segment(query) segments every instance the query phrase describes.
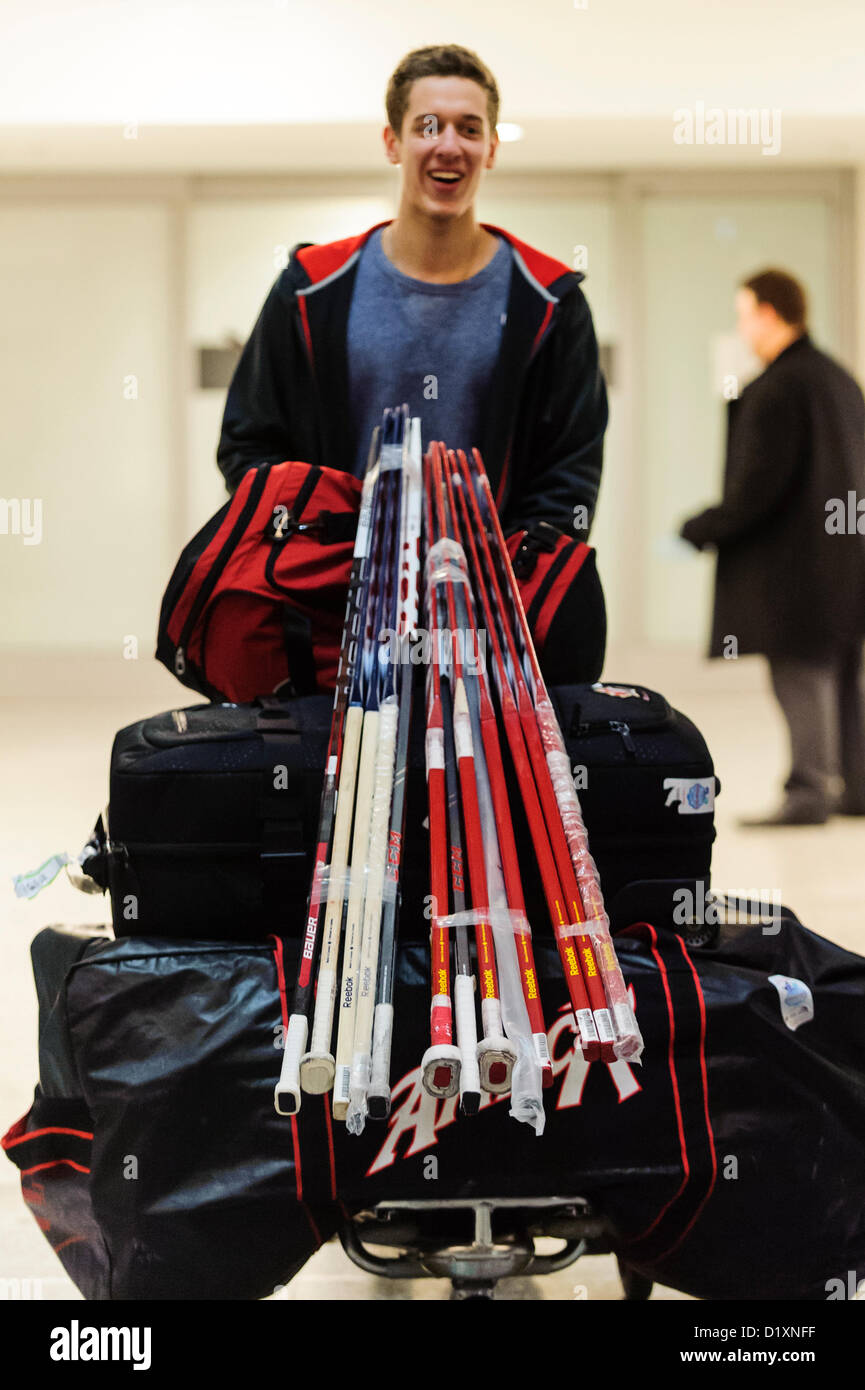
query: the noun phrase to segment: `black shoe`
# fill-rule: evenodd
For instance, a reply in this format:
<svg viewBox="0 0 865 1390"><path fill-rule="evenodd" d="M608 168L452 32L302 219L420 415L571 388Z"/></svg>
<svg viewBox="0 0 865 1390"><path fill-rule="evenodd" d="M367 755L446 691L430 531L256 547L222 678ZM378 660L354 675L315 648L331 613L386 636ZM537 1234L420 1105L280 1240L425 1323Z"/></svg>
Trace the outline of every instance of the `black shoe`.
<svg viewBox="0 0 865 1390"><path fill-rule="evenodd" d="M865 800L852 798L845 793L840 799L834 809L835 814L847 816L865 816Z"/></svg>
<svg viewBox="0 0 865 1390"><path fill-rule="evenodd" d="M826 824L829 814L825 806L811 802L789 799L774 812L767 816L756 818L740 818L738 824L744 828L762 828L805 825L817 825Z"/></svg>

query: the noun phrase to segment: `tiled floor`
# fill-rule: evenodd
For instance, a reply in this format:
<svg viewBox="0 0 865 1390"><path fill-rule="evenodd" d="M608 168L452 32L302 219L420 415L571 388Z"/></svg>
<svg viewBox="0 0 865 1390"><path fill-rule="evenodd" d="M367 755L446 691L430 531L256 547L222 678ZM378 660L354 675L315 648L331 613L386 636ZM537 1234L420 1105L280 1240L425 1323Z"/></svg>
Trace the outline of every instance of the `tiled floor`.
<svg viewBox="0 0 865 1390"><path fill-rule="evenodd" d="M27 950L35 930L49 922L84 923L105 920L102 899L78 895L62 876L31 903L13 898L10 876L37 867L55 850L81 848L106 797L108 754L115 729L151 711L194 702L159 668L143 662L103 671L98 661L41 670L38 688L57 692L34 696L32 671L8 672L2 683L0 738L3 771L0 816L0 953L0 1121L4 1126L28 1107L36 1074L36 1004ZM836 819L823 828L741 831L735 817L773 804L785 767L784 733L759 660L708 664L684 652L612 652L605 667L605 679L637 681L661 690L704 730L724 787L717 806L713 885L748 893L777 891L810 928L865 954L865 821ZM29 1280L44 1298L78 1297L20 1199L14 1167L0 1161L0 1280ZM447 1298L449 1285L439 1279L401 1284L370 1277L351 1265L337 1244L322 1249L278 1298L289 1300ZM523 1299L617 1298L621 1295L612 1257L595 1256L544 1280L512 1280L501 1286L502 1296ZM655 1288L654 1298L681 1298L675 1291Z"/></svg>

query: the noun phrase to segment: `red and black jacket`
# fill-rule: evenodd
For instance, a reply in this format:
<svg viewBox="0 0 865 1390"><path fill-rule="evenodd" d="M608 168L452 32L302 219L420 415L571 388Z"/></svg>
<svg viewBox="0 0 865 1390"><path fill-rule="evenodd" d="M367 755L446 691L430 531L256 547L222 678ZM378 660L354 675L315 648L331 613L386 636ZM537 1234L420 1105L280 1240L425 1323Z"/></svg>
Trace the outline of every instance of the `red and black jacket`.
<svg viewBox="0 0 865 1390"><path fill-rule="evenodd" d="M575 506L586 506L590 525L600 484L604 433L609 413L590 308L579 286L583 276L499 228L483 224L506 238L514 252L507 315L489 396L490 402L479 445L495 491L499 510L508 533L544 520L572 534L587 535L587 529L574 528ZM227 397L216 460L232 492L247 468L291 458L339 469L350 469L357 454L350 413L347 326L358 259L372 228L359 235L327 244L299 244L271 289L238 364Z"/></svg>

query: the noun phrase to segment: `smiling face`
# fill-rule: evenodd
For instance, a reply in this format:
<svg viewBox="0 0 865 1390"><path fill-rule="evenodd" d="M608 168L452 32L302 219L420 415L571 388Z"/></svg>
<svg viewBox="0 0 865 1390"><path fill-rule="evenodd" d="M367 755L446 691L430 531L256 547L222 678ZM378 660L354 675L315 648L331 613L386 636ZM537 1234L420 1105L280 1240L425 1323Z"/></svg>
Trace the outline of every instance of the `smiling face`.
<svg viewBox="0 0 865 1390"><path fill-rule="evenodd" d="M498 139L489 122L486 93L479 84L466 77L423 77L412 84L401 131L398 136L388 125L383 133L388 160L403 167L402 204L436 219L454 219L470 211L475 200L483 171L493 166Z"/></svg>

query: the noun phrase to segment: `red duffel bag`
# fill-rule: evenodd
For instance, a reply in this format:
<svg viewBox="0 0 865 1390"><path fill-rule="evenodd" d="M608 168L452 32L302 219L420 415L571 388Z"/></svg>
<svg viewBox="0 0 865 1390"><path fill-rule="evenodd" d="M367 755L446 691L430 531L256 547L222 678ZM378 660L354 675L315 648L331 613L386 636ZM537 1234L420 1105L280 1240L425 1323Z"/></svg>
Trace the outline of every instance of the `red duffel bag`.
<svg viewBox="0 0 865 1390"><path fill-rule="evenodd" d="M212 700L242 703L277 692L288 696L330 691L334 689L362 484L360 479L342 471L291 460L247 471L233 496L183 550L162 600L156 656L184 684ZM601 674L605 643L604 602L592 547L541 522L508 538L508 545L544 672L551 684L595 681Z"/></svg>
<svg viewBox="0 0 865 1390"><path fill-rule="evenodd" d="M307 694L334 688L362 482L348 473L291 460L247 471L233 496L183 550L162 600L156 657L186 685L212 699L243 703L273 692Z"/></svg>

